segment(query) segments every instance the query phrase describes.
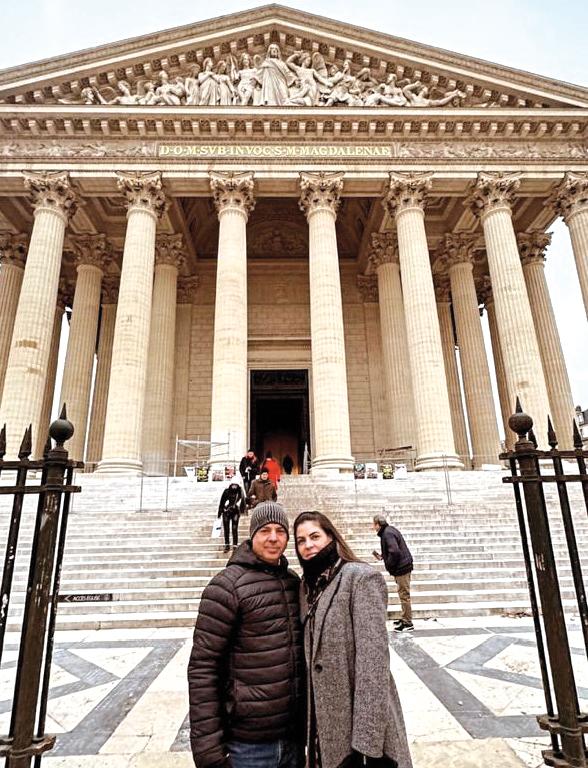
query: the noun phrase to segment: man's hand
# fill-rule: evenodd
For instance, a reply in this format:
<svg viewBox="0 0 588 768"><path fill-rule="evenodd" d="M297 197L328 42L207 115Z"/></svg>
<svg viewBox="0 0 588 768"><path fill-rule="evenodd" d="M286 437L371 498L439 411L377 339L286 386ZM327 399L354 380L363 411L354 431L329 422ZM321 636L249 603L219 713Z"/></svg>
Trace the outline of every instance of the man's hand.
<svg viewBox="0 0 588 768"><path fill-rule="evenodd" d="M372 553L372 554L376 560L381 561L383 558L381 553L374 550Z"/></svg>

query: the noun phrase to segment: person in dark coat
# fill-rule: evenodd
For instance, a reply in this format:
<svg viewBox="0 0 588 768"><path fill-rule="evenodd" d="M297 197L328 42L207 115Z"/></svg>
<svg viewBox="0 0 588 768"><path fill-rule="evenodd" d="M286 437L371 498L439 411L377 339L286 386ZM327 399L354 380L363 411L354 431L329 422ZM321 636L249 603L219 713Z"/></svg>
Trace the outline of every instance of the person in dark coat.
<svg viewBox="0 0 588 768"><path fill-rule="evenodd" d="M328 517L315 511L301 513L294 522L294 535L296 550L303 572L301 595L301 614L304 627L304 644L307 667L307 768L412 768L412 764L400 700L390 669L390 658L386 625L388 593L383 575L367 563L359 561Z"/></svg>
<svg viewBox="0 0 588 768"><path fill-rule="evenodd" d="M411 574L413 570L413 558L404 538L398 529L388 524L386 517L382 515L376 515L373 519L373 526L381 540L381 553L373 552L376 558L383 561L386 569L395 580L398 587L398 594L401 606L401 619L394 621L394 630L398 632L413 631L411 600L410 593Z"/></svg>
<svg viewBox="0 0 588 768"><path fill-rule="evenodd" d="M211 580L202 594L188 669L190 736L194 761L198 768L248 768L252 765L262 768L300 768L304 763L305 678L302 631L299 616L299 577L289 569L284 553L289 539L289 523L284 507L274 502L264 502L257 506L250 516L250 538L239 546L224 569Z"/></svg>
<svg viewBox="0 0 588 768"><path fill-rule="evenodd" d="M249 450L242 458L239 467L239 471L242 477L246 496L249 494L251 484L257 476L259 472L259 462L253 450Z"/></svg>
<svg viewBox="0 0 588 768"><path fill-rule="evenodd" d="M267 469L262 469L259 477L251 485L247 500L248 503L251 508L264 501L277 501L277 493L275 485L270 481Z"/></svg>
<svg viewBox="0 0 588 768"><path fill-rule="evenodd" d="M238 542L238 528L240 516L245 510L245 499L244 494L239 483L231 483L223 492L220 499L218 511L218 518L222 516L222 520L225 546L223 551L228 552L230 548L229 541L229 528L231 525L232 533L232 541L233 547L236 547Z"/></svg>

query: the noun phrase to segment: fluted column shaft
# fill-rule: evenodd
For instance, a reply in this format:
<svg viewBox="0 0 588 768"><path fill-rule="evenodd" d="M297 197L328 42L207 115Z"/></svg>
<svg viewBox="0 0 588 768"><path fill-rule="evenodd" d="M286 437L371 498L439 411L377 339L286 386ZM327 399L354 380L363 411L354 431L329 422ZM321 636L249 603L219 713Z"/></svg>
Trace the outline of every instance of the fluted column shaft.
<svg viewBox="0 0 588 768"><path fill-rule="evenodd" d="M542 233L533 233L529 235L522 235L519 240L524 275L535 326L548 394L553 425L559 441L559 447L566 450L573 448L573 423L575 416L575 411L569 378L544 270L544 250L550 242L550 236Z"/></svg>
<svg viewBox="0 0 588 768"><path fill-rule="evenodd" d="M97 353L97 360L90 420L90 426L87 449L87 461L91 464L96 464L101 460L103 443L112 354L117 307L116 303L102 303L100 329Z"/></svg>
<svg viewBox="0 0 588 768"><path fill-rule="evenodd" d="M47 441L55 392L55 386L56 380L63 320L65 308L63 301L58 300L55 311L46 379L42 406L38 432L35 438L35 446L34 455L40 457L43 453L44 448Z"/></svg>
<svg viewBox="0 0 588 768"><path fill-rule="evenodd" d="M456 453L452 426L451 413L431 268L424 221L424 197L431 182L429 176L391 174L390 190L386 198L386 205L396 221L407 333L409 341L409 356L415 407L417 447L416 469L464 468Z"/></svg>
<svg viewBox="0 0 588 768"><path fill-rule="evenodd" d="M216 283L212 386L211 423L211 462L220 466L225 461L238 461L245 453L247 446L248 385L247 376L248 326L247 319L247 251L246 228L248 216L254 205L253 196L253 174L211 174L211 185L219 219L219 238Z"/></svg>
<svg viewBox="0 0 588 768"><path fill-rule="evenodd" d="M301 175L301 206L307 217L309 229L309 264L312 382L314 426L314 442L312 470L315 475L335 475L352 471L353 463L351 447L347 379L342 301L335 221L339 198L342 188L342 174L305 174Z"/></svg>
<svg viewBox="0 0 588 768"><path fill-rule="evenodd" d="M181 247L181 236L160 236L157 245L149 348L143 441L143 465L146 474L169 475L170 448L173 412L177 282L178 278L178 258Z"/></svg>
<svg viewBox="0 0 588 768"><path fill-rule="evenodd" d="M437 298L437 309L443 352L445 370L451 413L452 426L455 445L460 459L466 468L471 468L471 460L459 376L457 361L455 351L455 344L450 302L448 297Z"/></svg>
<svg viewBox="0 0 588 768"><path fill-rule="evenodd" d="M563 181L556 189L552 197L552 201L557 211L563 218L569 230L580 286L586 313L588 318L588 173L570 173L566 174Z"/></svg>
<svg viewBox="0 0 588 768"><path fill-rule="evenodd" d="M481 217L501 345L509 392L520 398L523 409L532 416L535 425L534 430L540 447L546 447L549 404L539 349L511 216L511 203L515 192L519 185L517 177L500 174L484 174L480 173L471 200L471 205ZM514 413L515 402L511 406Z"/></svg>
<svg viewBox="0 0 588 768"><path fill-rule="evenodd" d="M398 248L395 239L386 233L373 235L372 240L373 251L370 259L377 275L384 375L388 407L389 436L391 448L415 447L414 418L414 406L409 362L408 343L398 256Z"/></svg>
<svg viewBox="0 0 588 768"><path fill-rule="evenodd" d="M31 174L24 178L32 193L35 206L33 227L15 320L0 409L0 424L7 423L7 458L15 458L23 433L30 423L32 427L33 441L37 439L39 429L55 315L55 311L65 230L69 216L75 209L75 202L66 174Z"/></svg>
<svg viewBox="0 0 588 768"><path fill-rule="evenodd" d="M450 263L449 272L451 291L464 386L464 390L472 447L473 469L480 469L484 464L499 465L500 444L489 369L480 320L477 296L473 276L473 265L469 260L463 261L457 253L456 259Z"/></svg>
<svg viewBox="0 0 588 768"><path fill-rule="evenodd" d="M104 434L102 459L97 471L103 472L134 473L142 470L141 446L151 313L156 229L158 217L165 207L159 174L119 174L119 187L125 192L129 205L112 354L111 372Z"/></svg>
<svg viewBox="0 0 588 768"><path fill-rule="evenodd" d="M514 393L509 393L497 322L494 301L489 299L486 303L486 309L488 316L488 322L490 334L500 407L505 437L505 445L508 451L514 447L515 436L509 426L508 421L512 413L511 403L516 399Z"/></svg>
<svg viewBox="0 0 588 768"><path fill-rule="evenodd" d="M15 319L25 266L24 256L26 252L24 242L15 243L16 235L0 236L0 402L1 402L4 382L13 333Z"/></svg>
<svg viewBox="0 0 588 768"><path fill-rule="evenodd" d="M87 433L88 416L99 318L103 267L102 260L105 256L105 237L100 235L85 237L79 244L77 275L72 315L61 390L60 401L61 405L66 404L68 416L75 425L75 432L68 444L69 456L75 460L83 460Z"/></svg>
<svg viewBox="0 0 588 768"><path fill-rule="evenodd" d="M172 441L177 437L187 439L187 425L189 398L190 357L193 304L199 281L197 275L187 278L182 278L178 286L176 316L176 329L175 348L176 352L174 386L174 410L172 436ZM184 462L185 449L179 445L177 450L178 464L178 470L182 475L181 466ZM175 457L176 448L173 441L170 449Z"/></svg>

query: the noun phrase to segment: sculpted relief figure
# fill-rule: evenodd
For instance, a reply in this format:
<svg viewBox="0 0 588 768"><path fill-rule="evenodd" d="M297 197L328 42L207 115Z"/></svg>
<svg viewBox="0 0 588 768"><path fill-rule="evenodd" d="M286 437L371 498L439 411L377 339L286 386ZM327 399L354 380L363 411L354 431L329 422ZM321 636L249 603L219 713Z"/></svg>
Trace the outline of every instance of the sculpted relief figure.
<svg viewBox="0 0 588 768"><path fill-rule="evenodd" d="M468 95L459 89L444 91L438 87L431 88L419 79L398 81L396 74L389 74L383 83L375 78L369 67L363 67L353 73L351 60L347 57L340 66L332 64L328 70L324 57L318 51L296 50L284 61L279 44L270 43L264 57L243 52L238 60L233 54L217 61L207 56L202 63L192 63L187 72L172 79L166 70L161 70L153 80L139 79L132 85L126 80L120 80L115 89L110 86L86 86L75 96L59 99L59 103L75 103L89 105L226 106L318 106L415 107L422 108L462 104Z"/></svg>

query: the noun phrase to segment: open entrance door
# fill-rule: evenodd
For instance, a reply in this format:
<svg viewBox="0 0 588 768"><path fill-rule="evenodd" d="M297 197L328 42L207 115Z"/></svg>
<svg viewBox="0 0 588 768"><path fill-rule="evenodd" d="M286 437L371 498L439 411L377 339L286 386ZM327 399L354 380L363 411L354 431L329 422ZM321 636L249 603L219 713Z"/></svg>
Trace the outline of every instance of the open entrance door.
<svg viewBox="0 0 588 768"><path fill-rule="evenodd" d="M251 418L250 443L261 462L268 451L272 452L274 458L279 464L283 474L298 474L302 472L305 443L309 446L308 372L304 370L252 370L251 375Z"/></svg>

